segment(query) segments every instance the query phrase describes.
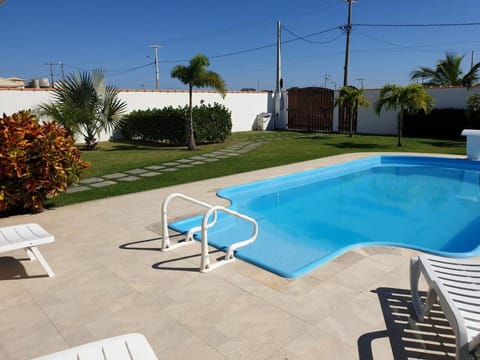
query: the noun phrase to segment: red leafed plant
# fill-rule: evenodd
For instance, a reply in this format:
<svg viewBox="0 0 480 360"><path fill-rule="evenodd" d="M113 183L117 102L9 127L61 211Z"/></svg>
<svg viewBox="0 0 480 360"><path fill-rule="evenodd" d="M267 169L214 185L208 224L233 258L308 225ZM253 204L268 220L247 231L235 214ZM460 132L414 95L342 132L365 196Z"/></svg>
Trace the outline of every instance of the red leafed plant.
<svg viewBox="0 0 480 360"><path fill-rule="evenodd" d="M28 210L41 211L44 207L46 200L54 197L60 192L65 191L68 186L79 180L80 172L91 165L80 158L80 152L76 147L73 139L66 129L55 123L39 123L37 118L28 111L21 111L10 116L4 114L0 121L0 214Z"/></svg>

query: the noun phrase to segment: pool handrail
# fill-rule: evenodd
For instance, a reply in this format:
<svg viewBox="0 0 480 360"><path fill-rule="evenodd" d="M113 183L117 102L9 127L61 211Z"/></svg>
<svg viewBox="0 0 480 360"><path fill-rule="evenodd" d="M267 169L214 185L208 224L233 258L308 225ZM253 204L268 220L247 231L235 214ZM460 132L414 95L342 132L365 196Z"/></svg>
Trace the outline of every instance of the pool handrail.
<svg viewBox="0 0 480 360"><path fill-rule="evenodd" d="M188 245L194 241L193 235L197 232L201 230L201 257L200 272L207 272L216 268L224 264L235 260L234 251L239 248L246 246L252 243L256 240L258 233L258 223L252 218L220 205L211 205L207 203L188 196L181 193L171 193L164 201L162 205L162 244L161 251L168 251L178 247ZM231 244L227 249L224 260L220 260L213 264L210 264L208 246L208 229L214 226L217 220L217 212L223 212L251 223L254 227L251 235L248 239ZM168 230L168 204L175 198L180 198L208 209L203 216L201 226L197 226L189 229L184 242L179 242L175 244L171 245Z"/></svg>

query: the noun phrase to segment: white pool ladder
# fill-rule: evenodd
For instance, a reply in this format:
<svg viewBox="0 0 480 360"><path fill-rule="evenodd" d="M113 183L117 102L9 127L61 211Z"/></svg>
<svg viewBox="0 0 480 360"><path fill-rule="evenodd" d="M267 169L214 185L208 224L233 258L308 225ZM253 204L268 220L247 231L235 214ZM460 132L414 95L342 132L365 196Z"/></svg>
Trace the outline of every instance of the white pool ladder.
<svg viewBox="0 0 480 360"><path fill-rule="evenodd" d="M194 242L193 236L196 232L201 231L201 255L200 272L207 272L227 263L235 260L234 251L239 248L246 246L252 243L256 240L258 233L258 224L253 218L219 205L211 205L180 193L171 193L164 201L162 205L162 251L167 251L190 244ZM208 229L214 226L217 220L217 212L223 212L251 223L253 227L252 234L248 239L231 244L226 251L225 258L210 265L208 246ZM175 198L180 198L208 209L203 216L202 222L201 226L194 227L188 230L185 241L171 244L168 229L168 220L167 209L170 202ZM208 221L212 216L212 221Z"/></svg>

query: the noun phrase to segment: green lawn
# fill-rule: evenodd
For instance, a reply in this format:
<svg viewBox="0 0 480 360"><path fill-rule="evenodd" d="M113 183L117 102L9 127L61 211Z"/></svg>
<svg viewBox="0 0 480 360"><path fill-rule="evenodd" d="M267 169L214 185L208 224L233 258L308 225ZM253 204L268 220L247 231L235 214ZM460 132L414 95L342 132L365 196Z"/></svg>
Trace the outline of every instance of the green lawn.
<svg viewBox="0 0 480 360"><path fill-rule="evenodd" d="M396 137L384 136L356 135L352 138L344 134L305 134L294 132L279 131L277 132L246 132L234 133L228 141L222 144L202 145L194 152L188 151L184 148L124 142L108 142L99 144L97 151L82 151L82 158L91 162L92 166L83 174L83 178L99 176L146 166L154 165L215 151L246 141L265 141L262 145L252 151L239 156L225 159L212 163L196 166L157 176L77 193L62 194L51 201L51 205L58 206L163 187L178 184L292 163L345 153L362 152L415 152L465 155L465 142L461 141L422 139L404 138L402 148L396 147Z"/></svg>

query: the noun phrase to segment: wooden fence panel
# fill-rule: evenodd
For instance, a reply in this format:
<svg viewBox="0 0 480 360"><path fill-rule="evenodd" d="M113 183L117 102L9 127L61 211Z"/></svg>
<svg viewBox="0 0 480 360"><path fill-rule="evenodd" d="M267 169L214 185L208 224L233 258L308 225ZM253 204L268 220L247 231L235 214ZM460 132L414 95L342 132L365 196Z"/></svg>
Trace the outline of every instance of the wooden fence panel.
<svg viewBox="0 0 480 360"><path fill-rule="evenodd" d="M312 132L331 132L333 125L334 90L316 87L309 87L307 88L296 88L288 91L288 129L292 130Z"/></svg>

